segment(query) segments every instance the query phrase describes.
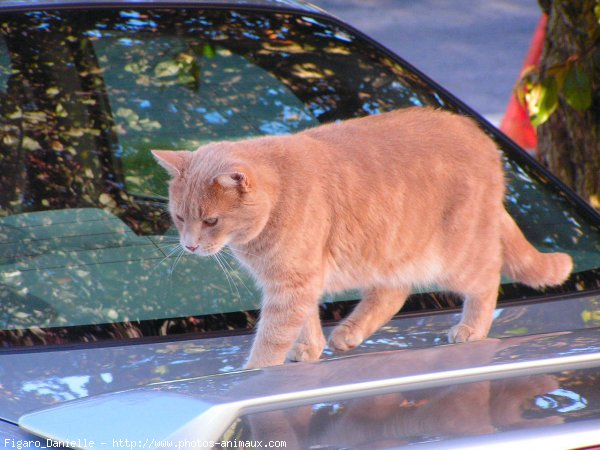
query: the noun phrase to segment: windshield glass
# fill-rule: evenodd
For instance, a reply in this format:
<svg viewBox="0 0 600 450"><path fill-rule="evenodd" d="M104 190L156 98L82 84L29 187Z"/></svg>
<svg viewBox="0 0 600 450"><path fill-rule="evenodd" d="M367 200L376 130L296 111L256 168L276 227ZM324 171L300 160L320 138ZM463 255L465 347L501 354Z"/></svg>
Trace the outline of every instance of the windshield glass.
<svg viewBox="0 0 600 450"><path fill-rule="evenodd" d="M166 211L166 174L152 159L150 149L194 149L207 141L240 139L267 134L291 133L323 123L417 105L456 109L443 93L437 93L414 73L363 39L325 20L302 15L221 10L116 9L86 12L54 11L3 14L0 20L0 327L3 346L159 335L184 332L241 329L253 326L261 297L250 277L226 253L219 259L185 256L177 246L178 237ZM600 262L599 232L556 187L536 170L505 155L508 183L507 207L529 238L541 251L563 250L575 257L577 273L565 290L585 289L597 285L595 271ZM359 294L350 292L325 300L324 310L343 312ZM521 298L541 294L504 281L501 299ZM435 294L432 303L415 301L413 307L444 305Z"/></svg>

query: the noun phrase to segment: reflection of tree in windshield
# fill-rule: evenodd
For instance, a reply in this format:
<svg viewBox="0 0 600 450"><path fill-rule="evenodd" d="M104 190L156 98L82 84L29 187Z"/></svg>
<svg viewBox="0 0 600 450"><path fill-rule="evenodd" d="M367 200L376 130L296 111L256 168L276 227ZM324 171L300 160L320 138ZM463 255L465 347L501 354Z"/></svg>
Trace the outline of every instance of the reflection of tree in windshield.
<svg viewBox="0 0 600 450"><path fill-rule="evenodd" d="M226 260L229 281L214 261L183 257L174 272L170 272L179 254L174 250L174 236L159 238L170 226L164 203L165 178L150 156L150 148L194 148L206 141L293 132L322 122L387 110L433 97L414 80L400 81L401 68L343 31L312 19L285 15L163 10L159 11L113 11L93 16L64 12L11 15L0 24L6 48L1 62L9 76L5 81L0 128L3 149L0 202L4 239L16 244L2 248L5 328L48 327L190 316L258 308L257 295L250 280L238 270L231 259Z"/></svg>
<svg viewBox="0 0 600 450"><path fill-rule="evenodd" d="M106 191L121 210L131 208L131 200L123 192L125 180L144 194L164 194L164 178L153 182L157 172L148 152L151 147L192 149L206 140L237 139L254 135L292 132L322 122L384 111L411 104L437 103L432 94L415 80L400 79L403 69L342 30L314 19L281 14L264 16L239 12L122 11L91 19L78 14L38 13L12 17L1 26L11 57L13 104L6 106L3 142L12 143L15 156L28 150L26 161L14 161L25 185L15 196L27 196L24 210L52 209L62 206L112 206L106 197L102 203L99 195ZM30 102L17 104L17 90L23 90ZM145 228L132 217L130 225L139 232ZM135 215L133 211L119 211L121 216Z"/></svg>

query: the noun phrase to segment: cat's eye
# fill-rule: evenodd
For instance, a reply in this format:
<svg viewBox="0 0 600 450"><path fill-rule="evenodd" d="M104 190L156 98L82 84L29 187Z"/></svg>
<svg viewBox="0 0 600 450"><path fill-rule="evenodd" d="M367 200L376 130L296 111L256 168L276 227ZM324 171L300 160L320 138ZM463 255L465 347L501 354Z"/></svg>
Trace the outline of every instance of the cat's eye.
<svg viewBox="0 0 600 450"><path fill-rule="evenodd" d="M180 215L175 215L175 218L179 221L184 222L184 218Z"/></svg>
<svg viewBox="0 0 600 450"><path fill-rule="evenodd" d="M208 218L203 221L205 225L211 227L216 225L218 221L218 218L212 217L214 218Z"/></svg>

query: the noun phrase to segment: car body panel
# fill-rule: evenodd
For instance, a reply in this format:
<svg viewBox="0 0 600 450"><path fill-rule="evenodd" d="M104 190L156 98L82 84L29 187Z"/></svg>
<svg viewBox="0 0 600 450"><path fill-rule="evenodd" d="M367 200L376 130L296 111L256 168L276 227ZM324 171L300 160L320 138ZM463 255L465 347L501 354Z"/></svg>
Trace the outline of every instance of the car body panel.
<svg viewBox="0 0 600 450"><path fill-rule="evenodd" d="M27 448L41 448L46 446L47 442L38 436L31 434L9 422L0 421L0 448L15 448L18 450L18 446L22 449Z"/></svg>
<svg viewBox="0 0 600 450"><path fill-rule="evenodd" d="M499 423L503 432L516 430L526 423L531 425L530 433L536 434L535 426L559 426L564 422L588 422L587 427L600 425L598 398L585 399L579 394L576 407L556 409L542 419L528 418L521 410L523 403L544 394L566 392L559 375L566 371L575 372L574 377L581 377L577 390L588 379L594 382L600 374L600 336L597 329L571 332L486 340L458 345L392 352L379 352L358 356L333 359L319 363L305 363L205 377L196 377L177 381L153 383L131 391L93 397L25 415L18 420L21 427L43 437L70 443L77 448L88 448L87 442L106 443L116 438L144 443L145 448L160 448L164 442L219 442L229 427L241 416L248 416L251 440L268 439L278 436L298 448L306 448L313 437L298 436L298 430L307 431L311 426L296 423L310 420L322 406L322 402L332 403L349 400L355 404L346 404L344 408L375 416L382 413L381 401L392 399L396 416L407 422L410 414L397 406L418 392L419 403L447 413L429 417L431 441L453 438L453 432L444 422L454 423L452 415L461 398L494 390L502 391L494 399L483 396L482 405L490 409L490 419L479 424L471 420L469 435L495 434ZM416 434L408 423L406 428L386 437L389 442L396 438L401 444L406 437ZM344 425L337 433L348 436L358 424L339 418ZM521 407L511 418L502 417L504 410L514 403ZM587 440L579 442L585 445L597 444L599 436L584 433ZM281 425L288 422L292 430L282 434ZM536 409L547 410L545 403L536 400ZM387 423L395 416L391 414L379 420ZM467 416L482 414L482 411L470 411ZM268 423L276 430L269 435ZM360 368L356 364L356 358L360 358ZM308 413L305 407L313 405Z"/></svg>
<svg viewBox="0 0 600 450"><path fill-rule="evenodd" d="M21 415L45 407L92 396L130 389L152 383L207 376L241 370L251 345L252 334L241 334L223 337L162 341L122 345L82 344L63 349L59 346L50 350L29 350L0 352L0 378L4 387L0 392L0 419L16 422ZM600 326L600 318L593 315L600 301L600 293L549 302L510 306L498 308L490 336L500 338L584 329L593 329ZM392 350L419 349L447 344L446 332L460 317L456 311L427 315L420 314L395 319L348 355L355 355ZM329 359L337 357L327 349L323 358ZM332 327L326 327L325 332L330 332Z"/></svg>

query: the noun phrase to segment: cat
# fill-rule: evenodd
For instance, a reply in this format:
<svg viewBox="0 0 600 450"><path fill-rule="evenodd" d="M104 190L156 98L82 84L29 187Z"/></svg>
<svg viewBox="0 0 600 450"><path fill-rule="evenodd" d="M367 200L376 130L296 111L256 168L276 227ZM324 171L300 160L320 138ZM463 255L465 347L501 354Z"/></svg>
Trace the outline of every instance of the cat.
<svg viewBox="0 0 600 450"><path fill-rule="evenodd" d="M447 332L450 343L484 339L491 328L501 273L532 287L562 284L573 268L570 256L563 253L539 253L526 239L504 207L505 182L499 152L494 142L469 118L433 108L412 107L386 113L322 125L290 135L268 136L233 142L218 142L200 146L195 152L153 150L154 157L171 175L169 186L169 210L186 252L204 256L215 254L226 246L254 277L263 292L260 319L246 368L256 368L282 364L287 358L298 361L318 360L326 344L317 307L322 294L360 288L363 297L351 314L332 331L327 344L334 351L347 351L357 346L399 311L413 287L435 285L463 296L462 319Z"/></svg>

